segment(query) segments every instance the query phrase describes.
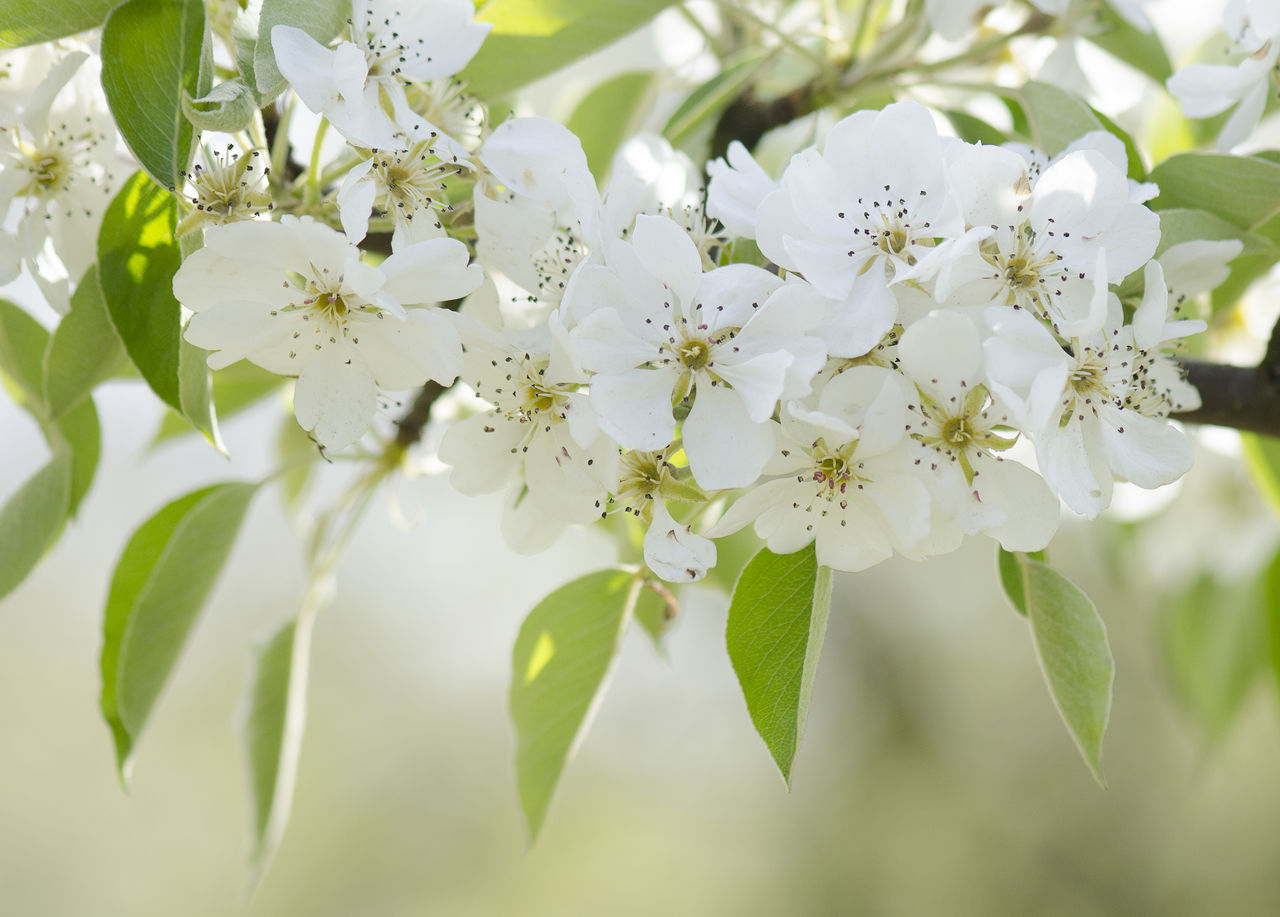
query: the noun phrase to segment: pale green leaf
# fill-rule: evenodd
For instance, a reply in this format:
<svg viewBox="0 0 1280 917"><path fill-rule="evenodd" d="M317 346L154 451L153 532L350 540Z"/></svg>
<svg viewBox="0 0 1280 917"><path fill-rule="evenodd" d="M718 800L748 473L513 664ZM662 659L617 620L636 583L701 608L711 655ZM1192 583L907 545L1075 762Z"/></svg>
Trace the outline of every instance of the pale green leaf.
<svg viewBox="0 0 1280 917"><path fill-rule="evenodd" d="M111 321L131 360L153 391L168 405L184 415L221 449L213 414L209 378L199 350L186 343L181 333L181 308L172 291L173 277L182 262L179 245L174 236L177 220L177 206L171 196L138 171L125 184L107 209L98 241L100 282Z"/></svg>
<svg viewBox="0 0 1280 917"><path fill-rule="evenodd" d="M1014 554L1022 573L1022 589L1036 653L1054 702L1077 746L1096 779L1103 785L1100 760L1102 739L1110 716L1114 667L1104 625L1090 599L1068 579L1042 562L1021 554Z"/></svg>
<svg viewBox="0 0 1280 917"><path fill-rule="evenodd" d="M204 8L202 0L127 0L110 14L104 27L101 42L103 90L124 140L139 162L161 186L171 187L180 183L180 173L189 167L196 130L184 114L183 99L203 96L208 90L210 79L202 64L205 37Z"/></svg>
<svg viewBox="0 0 1280 917"><path fill-rule="evenodd" d="M54 332L44 359L43 382L45 397L52 416L57 418L89 396L94 387L114 374L127 358L108 313L95 265L85 273L70 301L71 310L60 322Z"/></svg>
<svg viewBox="0 0 1280 917"><path fill-rule="evenodd" d="M586 725L612 661L641 582L630 573L608 569L585 576L559 588L540 602L525 619L514 646L509 704L517 735L516 762L518 789L531 840L536 839L562 771Z"/></svg>
<svg viewBox="0 0 1280 917"><path fill-rule="evenodd" d="M1273 242L1264 236L1244 230L1239 226L1207 211L1181 208L1160 210L1161 239L1157 249L1157 257L1171 247L1181 243L1200 240L1215 241L1237 239L1243 243L1242 256L1257 255L1275 257L1278 252Z"/></svg>
<svg viewBox="0 0 1280 917"><path fill-rule="evenodd" d="M22 308L5 300L0 300L0 376L14 401L40 420L46 419L48 413L43 394L43 361L49 338L48 331Z"/></svg>
<svg viewBox="0 0 1280 917"><path fill-rule="evenodd" d="M26 481L0 508L0 600L7 595L23 581L57 540L69 508L71 476L71 455L66 451L57 451L47 464Z"/></svg>
<svg viewBox="0 0 1280 917"><path fill-rule="evenodd" d="M597 181L603 183L609 171L614 153L623 140L635 133L643 114L653 80L653 72L641 71L624 73L597 86L578 104L566 125L580 139L591 170Z"/></svg>
<svg viewBox="0 0 1280 917"><path fill-rule="evenodd" d="M100 26L120 0L0 0L0 48L9 48L40 43L72 35Z"/></svg>
<svg viewBox="0 0 1280 917"><path fill-rule="evenodd" d="M727 650L743 691L750 716L788 785L798 744L803 731L829 615L832 578L830 568L818 566L813 544L793 554L777 555L763 548L743 569L732 596L726 631Z"/></svg>
<svg viewBox="0 0 1280 917"><path fill-rule="evenodd" d="M1273 512L1280 516L1280 439L1260 435L1244 431L1241 435L1245 464L1255 485Z"/></svg>
<svg viewBox="0 0 1280 917"><path fill-rule="evenodd" d="M1043 562L1047 559L1044 551L1025 553L1008 552L1002 548L998 548L997 561L1001 585L1014 610L1023 616L1027 615L1026 600L1021 559L1027 557Z"/></svg>
<svg viewBox="0 0 1280 917"><path fill-rule="evenodd" d="M1173 692L1210 744L1221 740L1239 712L1266 658L1266 619L1262 612L1263 590L1251 582L1232 585L1220 583L1204 576L1163 609L1160 619L1163 655Z"/></svg>
<svg viewBox="0 0 1280 917"><path fill-rule="evenodd" d="M184 115L197 129L230 133L249 127L258 106L255 95L251 87L239 78L225 81L217 85L201 98L192 99L184 94L182 101Z"/></svg>
<svg viewBox="0 0 1280 917"><path fill-rule="evenodd" d="M300 427L292 413L286 413L281 416L275 439L275 456L280 468L285 469L277 478L286 510L297 511L320 457L319 449L308 433Z"/></svg>
<svg viewBox="0 0 1280 917"><path fill-rule="evenodd" d="M1179 208L1207 211L1244 229L1253 229L1280 211L1280 165L1259 158L1203 152L1187 152L1174 155L1151 170L1150 180L1158 184L1161 194L1150 203L1155 210Z"/></svg>
<svg viewBox="0 0 1280 917"><path fill-rule="evenodd" d="M1071 93L1046 83L1031 81L1024 85L1016 94L1028 121L1032 140L1037 147L1052 157L1085 134L1105 127L1086 103Z"/></svg>
<svg viewBox="0 0 1280 917"><path fill-rule="evenodd" d="M663 136L675 146L683 143L700 128L707 124L728 106L769 57L757 55L721 70L690 93L671 115L662 131Z"/></svg>
<svg viewBox="0 0 1280 917"><path fill-rule="evenodd" d="M1098 5L1093 14L1097 21L1097 29L1082 35L1085 39L1143 73L1162 86L1172 74L1173 70L1168 54L1156 31L1144 32L1135 28L1105 3Z"/></svg>
<svg viewBox="0 0 1280 917"><path fill-rule="evenodd" d="M306 614L281 628L268 642L257 650L242 710L240 731L246 754L255 845L252 859L259 874L264 870L281 838L288 820L305 722L308 663L313 616Z"/></svg>
<svg viewBox="0 0 1280 917"><path fill-rule="evenodd" d="M95 477L101 450L101 427L96 407L91 397L83 400L52 423L43 426L46 437L52 448L69 450L71 457L71 484L68 516L75 516Z"/></svg>
<svg viewBox="0 0 1280 917"><path fill-rule="evenodd" d="M1009 141L1007 135L984 120L966 112L957 110L946 110L942 112L951 124L959 138L969 143L979 143L989 145L999 145Z"/></svg>
<svg viewBox="0 0 1280 917"><path fill-rule="evenodd" d="M580 0L490 0L478 11L477 20L495 25L473 60L459 75L477 97L490 98L509 93L553 72L641 27L675 0L612 0L606 3L584 3Z"/></svg>
<svg viewBox="0 0 1280 917"><path fill-rule="evenodd" d="M288 380L284 377L269 372L243 359L230 366L212 373L212 392L216 415L223 422L275 393L279 392ZM151 443L153 448L173 438L192 432L192 426L175 412L166 412L162 418L161 425ZM296 425L291 416L290 421Z"/></svg>
<svg viewBox="0 0 1280 917"><path fill-rule="evenodd" d="M645 587L638 594L633 613L634 620L649 637L659 654L665 656L662 639L679 613L679 608L676 598L665 585L655 580L645 580Z"/></svg>
<svg viewBox="0 0 1280 917"><path fill-rule="evenodd" d="M104 618L104 642L101 657L102 689L101 710L113 733L121 776L127 778L132 752L157 699L169 677L230 552L244 516L257 485L237 482L206 487L172 501L140 526L127 543L113 575Z"/></svg>
<svg viewBox="0 0 1280 917"><path fill-rule="evenodd" d="M308 33L322 45L326 45L343 30L352 13L351 2L340 0L263 0L259 15L257 41L254 50L254 85L263 103L271 101L285 89L288 84L277 67L271 41L271 29L277 25L286 25L296 27Z"/></svg>

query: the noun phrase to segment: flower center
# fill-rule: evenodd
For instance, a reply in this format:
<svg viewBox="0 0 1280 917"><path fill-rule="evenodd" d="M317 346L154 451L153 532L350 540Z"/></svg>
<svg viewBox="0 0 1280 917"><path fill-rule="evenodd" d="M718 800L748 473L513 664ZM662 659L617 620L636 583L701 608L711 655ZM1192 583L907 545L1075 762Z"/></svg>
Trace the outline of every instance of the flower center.
<svg viewBox="0 0 1280 917"><path fill-rule="evenodd" d="M972 442L974 438L974 432L966 416L956 416L947 419L943 424L941 431L941 440L951 446L958 449L966 449Z"/></svg>
<svg viewBox="0 0 1280 917"><path fill-rule="evenodd" d="M853 457L857 444L856 440L846 443L834 448L828 445L824 438L820 437L813 443L811 453L813 464L812 480L829 491L837 491L843 493L850 481L860 480L856 473L858 465Z"/></svg>
<svg viewBox="0 0 1280 917"><path fill-rule="evenodd" d="M711 364L712 352L709 342L699 339L688 339L677 348L677 354L681 363L687 370L695 372L704 370Z"/></svg>

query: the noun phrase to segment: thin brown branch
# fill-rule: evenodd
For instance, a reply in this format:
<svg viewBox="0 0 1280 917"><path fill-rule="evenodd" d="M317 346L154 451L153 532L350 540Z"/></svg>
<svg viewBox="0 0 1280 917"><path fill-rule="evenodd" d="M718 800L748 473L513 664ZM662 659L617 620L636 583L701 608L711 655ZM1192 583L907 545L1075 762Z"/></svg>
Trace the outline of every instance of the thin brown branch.
<svg viewBox="0 0 1280 917"><path fill-rule="evenodd" d="M1202 405L1199 409L1173 415L1176 419L1186 422L1223 426L1267 435L1280 437L1280 382L1277 378L1275 365L1265 361L1257 367L1242 367L1185 359L1181 362L1187 371L1188 379L1200 392Z"/></svg>

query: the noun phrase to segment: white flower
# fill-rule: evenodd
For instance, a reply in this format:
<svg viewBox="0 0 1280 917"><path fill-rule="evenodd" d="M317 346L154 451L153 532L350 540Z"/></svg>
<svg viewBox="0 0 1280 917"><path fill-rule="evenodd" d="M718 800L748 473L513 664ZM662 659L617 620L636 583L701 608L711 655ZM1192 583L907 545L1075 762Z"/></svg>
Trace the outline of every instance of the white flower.
<svg viewBox="0 0 1280 917"><path fill-rule="evenodd" d="M707 163L708 179L707 214L720 220L731 235L752 239L756 238L756 215L762 200L778 187L778 183L758 164L743 144L735 140L728 145L727 160L719 158Z"/></svg>
<svg viewBox="0 0 1280 917"><path fill-rule="evenodd" d="M392 249L396 250L412 242L442 237L446 234L440 221L440 212L450 209L444 197L447 179L463 172L456 160L439 159L433 148L433 139L417 142L407 150L378 150L349 170L336 198L344 231L350 240L357 243L366 236L370 216L374 210L393 217Z"/></svg>
<svg viewBox="0 0 1280 917"><path fill-rule="evenodd" d="M855 573L889 558L895 550L914 556L930 529L930 495L923 480L914 473L917 450L906 438L905 382L899 374L877 366L852 367L831 380L817 396L816 410L792 402L783 410L782 431L769 472L789 475L754 487L735 502L707 535L717 539L751 523L771 551L782 554L794 552L816 541L817 563Z"/></svg>
<svg viewBox="0 0 1280 917"><path fill-rule="evenodd" d="M414 112L406 95L406 86L415 81L427 81L453 76L472 59L492 25L474 21L474 5L468 0L428 0L400 5L391 0L353 0L350 39L327 49L301 29L279 24L272 29L271 40L278 68L310 110L323 115L354 145L367 148L402 149L439 131L425 116ZM464 146L456 143L458 155L467 153Z"/></svg>
<svg viewBox="0 0 1280 917"><path fill-rule="evenodd" d="M1280 7L1272 0L1229 0L1223 15L1225 30L1234 43L1234 50L1245 55L1236 65L1192 64L1177 71L1167 81L1168 90L1179 100L1187 117L1204 118L1219 114L1234 105L1236 109L1224 125L1217 139L1218 149L1228 150L1243 142L1255 128L1265 108L1270 84L1280 58Z"/></svg>
<svg viewBox="0 0 1280 917"><path fill-rule="evenodd" d="M1113 298L1106 321L1060 343L1045 326L1021 310L990 310L987 317L996 335L984 344L992 389L1014 406L1035 442L1040 470L1049 485L1073 510L1092 518L1109 504L1114 480L1127 480L1148 489L1176 480L1191 467L1191 450L1183 434L1165 421L1170 411L1198 406L1199 397L1160 348L1164 343L1205 328L1203 321L1168 321L1167 291L1159 264L1153 261L1145 269L1146 289L1132 325L1122 325L1118 301Z"/></svg>
<svg viewBox="0 0 1280 917"><path fill-rule="evenodd" d="M299 376L293 401L298 422L328 448L339 449L357 440L368 428L377 409L377 389L403 390L432 379L448 385L461 367L461 345L450 319L440 310L404 306L455 299L473 291L483 279L479 266L468 266L467 247L453 239L429 240L405 247L375 267L361 261L359 250L342 234L308 218L283 217L279 223L243 222L208 230L204 247L189 257L174 277L174 293L182 304L196 313L184 332L190 342L211 351L208 364L216 370L244 358L272 372Z"/></svg>
<svg viewBox="0 0 1280 917"><path fill-rule="evenodd" d="M643 541L645 565L659 577L670 582L685 583L700 580L716 562L717 552L714 543L706 537L693 533L691 527L674 521L664 502L660 499L653 502L652 519Z"/></svg>
<svg viewBox="0 0 1280 917"><path fill-rule="evenodd" d="M744 487L758 476L773 447L768 423L780 397L801 397L826 357L821 342L804 334L819 317L807 292L751 265L735 264L703 273L701 256L687 234L667 218L640 215L630 243L617 242L609 248L607 265L584 265L573 278L564 303L573 353L591 376L591 398L606 432L627 449L653 450L671 444L675 434L674 402L690 405L682 429L683 444L694 477L705 489Z"/></svg>
<svg viewBox="0 0 1280 917"><path fill-rule="evenodd" d="M984 531L997 538L1008 551L1032 551L1044 549L1058 526L1059 504L1042 479L1030 469L999 454L1013 445L1016 431L1006 413L990 397L984 381L982 345L977 328L968 319L953 312L934 311L908 328L898 346L899 365L918 390L907 407L917 415L909 427L910 436L924 446L931 469L936 473L935 501L966 533Z"/></svg>
<svg viewBox="0 0 1280 917"><path fill-rule="evenodd" d="M441 439L440 460L452 467L451 482L461 492L471 494L491 492L521 481L544 513L567 522L587 523L600 516L606 499L618 480L618 449L601 431L578 376L561 360L552 359L552 340L546 325L522 335L496 335L468 322L463 324L466 347L462 380L494 407L452 425Z"/></svg>
<svg viewBox="0 0 1280 917"><path fill-rule="evenodd" d="M0 214L7 213L15 201L22 207L14 242L3 245L11 253L0 261L0 283L9 282L16 273L12 252L18 250L49 302L59 313L68 311L70 289L96 257L98 229L116 183L110 170L115 132L97 86L98 62L80 50L53 60L46 49L22 52L27 71L38 71L15 80L30 87L7 96L0 118Z"/></svg>

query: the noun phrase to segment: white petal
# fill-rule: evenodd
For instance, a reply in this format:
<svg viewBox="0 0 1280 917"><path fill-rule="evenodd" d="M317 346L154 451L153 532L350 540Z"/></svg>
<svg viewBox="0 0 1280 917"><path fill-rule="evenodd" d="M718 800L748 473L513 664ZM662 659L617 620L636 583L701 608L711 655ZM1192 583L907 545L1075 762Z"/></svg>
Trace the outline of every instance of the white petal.
<svg viewBox="0 0 1280 917"><path fill-rule="evenodd" d="M440 460L451 467L450 484L461 493L469 495L493 492L504 487L519 466L519 455L516 450L527 433L522 424L489 413L482 413L456 422L448 428L441 439L438 454Z"/></svg>
<svg viewBox="0 0 1280 917"><path fill-rule="evenodd" d="M679 583L699 581L716 562L716 547L710 540L692 532L689 526L678 523L673 519L662 501L658 500L654 504L652 521L643 540L645 563L656 575L667 581Z"/></svg>
<svg viewBox="0 0 1280 917"><path fill-rule="evenodd" d="M322 352L309 362L300 375L294 393L295 414L302 429L314 432L317 441L329 449L338 450L354 442L367 431L377 408L377 391L373 376L361 361L345 359L338 349L329 349Z"/></svg>
<svg viewBox="0 0 1280 917"><path fill-rule="evenodd" d="M637 217L632 239L632 246L641 263L649 274L665 283L686 308L686 315L691 310L702 275L702 260L696 246L686 232L670 218L641 214Z"/></svg>
<svg viewBox="0 0 1280 917"><path fill-rule="evenodd" d="M757 479L774 450L773 425L766 423L757 423L749 417L739 395L720 386L704 385L699 381L693 406L683 425L683 442L693 476L704 489L714 490L746 487Z"/></svg>
<svg viewBox="0 0 1280 917"><path fill-rule="evenodd" d="M591 383L590 399L600 418L601 428L625 449L656 450L669 444L674 436L675 424L670 402L677 374L663 370L632 369L618 374L594 376Z"/></svg>
<svg viewBox="0 0 1280 917"><path fill-rule="evenodd" d="M439 238L417 242L394 253L382 263L381 268L387 278L383 290L403 305L443 302L461 298L475 291L483 281L483 272L479 265L469 264L469 253L465 243L449 238Z"/></svg>

